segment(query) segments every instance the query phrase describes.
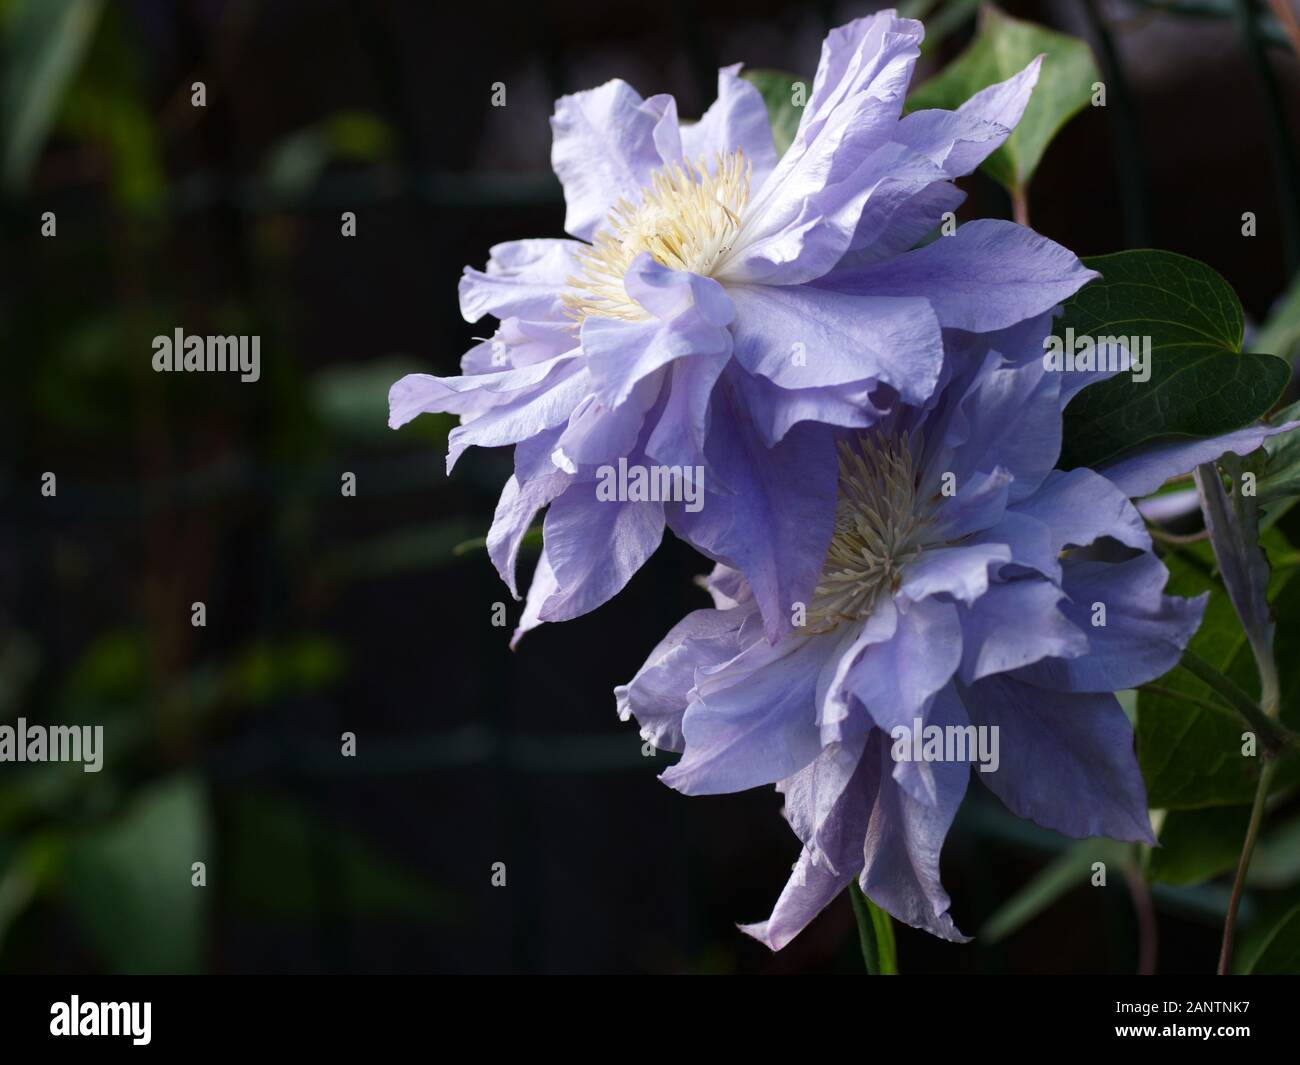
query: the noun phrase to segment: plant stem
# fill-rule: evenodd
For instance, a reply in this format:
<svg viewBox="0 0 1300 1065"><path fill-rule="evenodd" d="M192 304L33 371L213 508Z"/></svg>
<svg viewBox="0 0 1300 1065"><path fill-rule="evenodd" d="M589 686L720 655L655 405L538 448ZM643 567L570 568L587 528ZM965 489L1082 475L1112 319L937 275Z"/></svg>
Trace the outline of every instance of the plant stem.
<svg viewBox="0 0 1300 1065"><path fill-rule="evenodd" d="M1231 962L1235 933L1235 926L1246 876L1261 825L1268 794L1278 763L1270 758L1265 761L1257 786L1247 831L1235 876L1226 919L1217 971L1218 975L1228 975Z"/></svg>
<svg viewBox="0 0 1300 1065"><path fill-rule="evenodd" d="M1158 928L1150 888L1145 879L1134 865L1125 865L1124 874L1134 907L1139 933L1139 946L1138 975L1155 975L1158 944Z"/></svg>
<svg viewBox="0 0 1300 1065"><path fill-rule="evenodd" d="M1233 708L1224 703L1202 698L1174 689L1155 684L1148 683L1139 686L1138 691L1185 703L1189 705L1220 713Z"/></svg>
<svg viewBox="0 0 1300 1065"><path fill-rule="evenodd" d="M855 878L848 887L859 934L859 943L865 967L869 975L897 975L896 945L890 916L869 900L861 890Z"/></svg>
<svg viewBox="0 0 1300 1065"><path fill-rule="evenodd" d="M1014 221L1018 224L1028 227L1030 225L1027 195L1027 191L1022 185L1016 185L1011 191Z"/></svg>
<svg viewBox="0 0 1300 1065"><path fill-rule="evenodd" d="M1294 742L1295 738L1290 732L1279 725L1267 708L1277 706L1278 692L1276 669L1269 655L1262 655L1259 666L1264 697L1262 708L1220 671L1188 649L1178 664L1195 676L1223 698L1259 736L1265 748L1273 753Z"/></svg>

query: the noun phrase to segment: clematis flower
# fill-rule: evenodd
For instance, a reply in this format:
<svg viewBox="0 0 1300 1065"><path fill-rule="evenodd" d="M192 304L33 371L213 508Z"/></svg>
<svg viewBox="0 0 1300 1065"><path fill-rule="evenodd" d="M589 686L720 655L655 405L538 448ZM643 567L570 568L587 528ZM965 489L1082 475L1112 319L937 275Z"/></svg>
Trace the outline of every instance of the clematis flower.
<svg viewBox="0 0 1300 1065"><path fill-rule="evenodd" d="M996 734L1001 757L973 772L1013 813L1070 836L1153 842L1131 728L1113 692L1153 680L1174 666L1199 623L1205 602L1163 595L1168 575L1130 498L1198 462L1258 443L1257 432L1151 448L1114 466L1117 482L1091 469L1056 470L1064 404L1097 375L1049 372L1040 361L1051 314L997 334L965 337L936 396L921 405L900 404L866 429L839 433L835 530L801 626L774 643L766 640L751 586L735 569L719 565L706 583L716 606L694 611L672 629L630 683L615 692L621 717L635 716L646 739L682 756L661 778L687 795L713 794L775 784L785 799L784 813L804 848L769 919L744 929L775 950L785 945L855 877L869 897L902 922L960 942L939 873L940 850L972 775L971 755L926 760L896 743L933 727L955 737Z"/></svg>
<svg viewBox="0 0 1300 1065"><path fill-rule="evenodd" d="M407 376L390 390L390 424L396 428L424 411L455 412L462 423L450 436L448 469L468 446L515 445L514 473L504 487L488 539L489 554L516 598L515 563L521 538L544 506L544 545L519 631L586 613L616 594L656 548L666 526L713 560L743 573L770 639L790 630L790 604L811 597L836 518L835 430L870 428L899 404L922 405L940 380L946 330L989 333L1038 316L1094 277L1072 253L1022 227L999 221L971 222L943 240L909 251L963 199L951 180L969 173L1010 135L1037 79L1038 61L955 110L900 114L922 36L921 24L884 12L830 32L793 144L778 160L762 97L732 66L719 71L718 99L696 124L682 124L671 96L642 97L619 79L557 101L552 162L565 191L567 239L531 239L496 245L485 271L466 269L459 291L465 319L499 318L496 334L464 355L460 377ZM704 496L691 508L675 497L601 494L602 477L622 460L627 468L698 472Z"/></svg>

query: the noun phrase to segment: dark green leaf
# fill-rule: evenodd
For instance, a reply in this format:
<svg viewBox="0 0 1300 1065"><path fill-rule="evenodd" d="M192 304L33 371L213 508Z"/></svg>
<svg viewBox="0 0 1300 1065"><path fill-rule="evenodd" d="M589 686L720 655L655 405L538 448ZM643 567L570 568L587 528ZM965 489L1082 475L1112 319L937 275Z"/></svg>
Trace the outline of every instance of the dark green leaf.
<svg viewBox="0 0 1300 1065"><path fill-rule="evenodd" d="M1071 328L1075 337L1151 337L1150 380L1137 381L1127 372L1085 388L1066 409L1061 468L1096 464L1158 437L1203 437L1245 427L1267 412L1285 388L1290 372L1287 363L1273 355L1240 353L1244 319L1236 293L1213 269L1195 260L1164 251L1138 250L1085 259L1085 264L1103 274L1067 301L1062 317L1057 320L1055 335L1064 339Z"/></svg>
<svg viewBox="0 0 1300 1065"><path fill-rule="evenodd" d="M954 110L978 91L1014 76L1040 54L1045 55L1040 76L1021 120L1007 141L984 162L983 169L1009 190L1025 190L1050 142L1062 126L1088 103L1100 75L1087 44L1076 38L1054 32L1035 24L1011 18L990 3L981 8L978 31L969 48L939 74L916 89L907 100L908 110L935 108Z"/></svg>

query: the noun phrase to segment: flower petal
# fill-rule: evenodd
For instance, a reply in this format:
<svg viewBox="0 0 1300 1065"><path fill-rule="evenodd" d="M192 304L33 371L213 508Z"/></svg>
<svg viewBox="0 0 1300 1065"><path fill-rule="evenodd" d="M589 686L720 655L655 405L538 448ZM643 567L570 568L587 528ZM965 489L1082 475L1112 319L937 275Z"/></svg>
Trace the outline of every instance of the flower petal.
<svg viewBox="0 0 1300 1065"><path fill-rule="evenodd" d="M761 94L757 88L739 76L741 63L719 69L717 98L698 122L681 129L682 155L691 162L712 161L717 152L725 154L740 149L752 165L750 179L752 188L758 188L776 165L777 160L768 113Z"/></svg>
<svg viewBox="0 0 1300 1065"><path fill-rule="evenodd" d="M1074 253L1024 227L1010 222L989 219L969 222L959 227L954 234L883 262L834 271L815 284L836 291L891 296L920 296L931 302L941 327L986 333L1005 328L1051 309L1098 275L1082 265Z"/></svg>
<svg viewBox="0 0 1300 1065"><path fill-rule="evenodd" d="M1065 559L1063 566L1063 588L1069 598L1060 605L1063 612L1088 638L1090 653L1070 660L1046 659L1016 672L1017 678L1043 687L1082 692L1111 692L1131 688L1160 677L1175 666L1200 623L1209 594L1190 599L1162 595L1169 573L1155 555L1143 554L1119 563ZM1105 609L1102 625L1093 624L1098 603Z"/></svg>
<svg viewBox="0 0 1300 1065"><path fill-rule="evenodd" d="M564 188L566 203L565 231L589 242L620 198L636 204L653 171L668 162L660 153L658 144L665 141L664 132L659 129L669 98L659 97L644 101L628 83L616 78L596 88L559 98L551 122L553 133L552 166Z"/></svg>
<svg viewBox="0 0 1300 1065"><path fill-rule="evenodd" d="M460 308L465 321L476 322L488 313L502 319L511 316L532 320L564 321L564 311L561 297L567 286L566 278L580 270L574 254L583 247L578 242L559 239L529 239L498 244L491 248L486 273L466 267L459 285Z"/></svg>
<svg viewBox="0 0 1300 1065"><path fill-rule="evenodd" d="M652 652L630 682L615 689L618 715L624 721L634 714L641 728L641 735L660 750L681 751L685 743L680 726L699 672L727 663L741 652L741 627L747 613L743 610L694 610L675 626Z"/></svg>
<svg viewBox="0 0 1300 1065"><path fill-rule="evenodd" d="M798 284L825 274L847 250L867 200L875 186L896 169L901 147L889 144L889 131L896 125L923 33L921 24L883 12L833 30L825 40L813 88L792 145L752 199L723 275L729 281Z"/></svg>
<svg viewBox="0 0 1300 1065"><path fill-rule="evenodd" d="M542 529L548 558L558 589L540 608L539 617L548 622L567 620L589 612L615 596L659 545L664 527L663 507L661 503L600 501L595 498L594 483L575 483L551 503Z"/></svg>
<svg viewBox="0 0 1300 1065"><path fill-rule="evenodd" d="M942 846L965 792L970 770L967 763L933 762L936 802L920 801L890 776L893 766L887 742L877 744L881 768L880 785L871 812L866 836L865 865L859 881L865 894L898 920L953 942L967 942L948 914L950 900L941 883L939 862Z"/></svg>
<svg viewBox="0 0 1300 1065"><path fill-rule="evenodd" d="M962 645L961 679L968 683L989 675L1013 670L1048 657L1073 658L1088 653L1088 639L1058 607L1065 594L1049 581L1027 578L991 586L979 600L961 613Z"/></svg>
<svg viewBox="0 0 1300 1065"><path fill-rule="evenodd" d="M1015 814L1072 837L1106 836L1121 840L1154 843L1147 812L1146 793L1133 748L1132 728L1112 693L1080 694L1055 692L994 675L960 691L972 723L999 729L1000 763L996 771L975 774Z"/></svg>
<svg viewBox="0 0 1300 1065"><path fill-rule="evenodd" d="M520 545L537 512L564 491L571 479L559 470L521 485L515 474L510 477L501 494L487 538L487 550L496 569L516 600L520 598L516 585L515 568Z"/></svg>
<svg viewBox="0 0 1300 1065"><path fill-rule="evenodd" d="M1067 545L1086 546L1103 537L1112 537L1127 546L1150 551L1151 542L1142 519L1125 494L1106 478L1086 468L1077 468L1067 472L1052 471L1035 494L1012 509L1040 520L1052 530L1052 550L1057 553Z"/></svg>
<svg viewBox="0 0 1300 1065"><path fill-rule="evenodd" d="M875 613L893 608L897 610L897 623L892 639L866 646L847 678L846 685L866 708L877 725L887 733L898 725L910 726L927 702L951 680L962 659L963 636L957 606L931 597L914 602L900 602L896 608L887 600L877 605Z"/></svg>
<svg viewBox="0 0 1300 1065"><path fill-rule="evenodd" d="M706 479L702 508L693 514L677 503L667 509L672 531L710 558L743 572L761 609L766 633L771 640L790 629L793 604L810 602L833 529L838 473L830 429L806 422L793 428L777 446L767 448L750 423L728 378L729 368L714 391L714 402L705 451L711 476Z"/></svg>
<svg viewBox="0 0 1300 1065"><path fill-rule="evenodd" d="M774 645L758 639L727 664L700 677L681 724L685 742L683 758L660 776L672 788L691 795L728 793L775 782L797 772L818 756L821 746L811 697L818 675L837 643L833 637L813 637L803 640L786 640Z"/></svg>
<svg viewBox="0 0 1300 1065"><path fill-rule="evenodd" d="M738 315L733 326L736 360L749 372L759 374L785 389L817 388L861 382L888 383L908 402L920 403L928 399L937 382L943 359L943 338L932 308L925 299L850 295L822 291L808 286L745 285L728 287Z"/></svg>
<svg viewBox="0 0 1300 1065"><path fill-rule="evenodd" d="M1192 440L1177 440L1141 446L1134 452L1102 464L1097 471L1112 482L1127 496L1136 497L1152 493L1170 478L1189 472L1198 465L1216 460L1229 451L1244 457L1260 447L1266 438L1300 427L1300 421L1292 421L1281 425L1254 425L1215 437Z"/></svg>

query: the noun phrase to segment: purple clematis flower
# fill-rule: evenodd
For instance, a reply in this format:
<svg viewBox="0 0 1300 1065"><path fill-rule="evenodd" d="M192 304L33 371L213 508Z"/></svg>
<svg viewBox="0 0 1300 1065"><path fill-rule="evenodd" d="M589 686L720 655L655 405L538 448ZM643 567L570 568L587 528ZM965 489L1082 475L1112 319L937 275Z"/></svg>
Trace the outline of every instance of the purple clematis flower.
<svg viewBox="0 0 1300 1065"><path fill-rule="evenodd" d="M501 495L487 543L492 560L516 597L514 567L522 536L545 506L543 549L519 631L586 613L617 593L660 543L665 525L713 560L743 573L771 640L790 630L790 604L811 597L836 517L836 428L868 429L901 404L922 405L940 380L946 329L986 334L1031 319L1065 299L1094 275L1065 249L1011 222L979 221L925 247L909 250L963 199L951 180L969 173L1005 140L1021 116L1038 72L1037 60L1010 80L981 91L958 110L900 114L922 35L921 24L884 12L830 32L794 143L778 160L762 96L731 67L720 70L718 99L697 123L682 125L671 96L644 98L618 79L556 102L552 164L564 187L570 240L525 240L495 246L485 272L466 269L459 293L465 319L499 318L497 333L464 356L461 377L407 376L390 390L390 425L397 427L424 411L455 412L463 421L450 437L448 468L468 446L515 445L514 472ZM669 479L642 478L651 489L602 492L614 467L675 473L698 498L652 489Z"/></svg>
<svg viewBox="0 0 1300 1065"><path fill-rule="evenodd" d="M856 876L864 892L898 920L960 942L939 873L940 851L979 753L999 752L974 774L1016 814L1067 835L1153 842L1130 725L1113 692L1153 680L1174 666L1199 623L1205 602L1164 596L1167 574L1129 497L1226 450L1252 446L1255 433L1156 447L1116 465L1114 479L1089 469L1056 470L1064 405L1097 375L1049 372L1040 359L1051 313L998 334L954 336L953 368L930 401L899 405L866 429L839 433L836 527L814 592L802 610L802 625L775 643L766 640L752 589L735 569L719 565L707 582L716 608L693 611L669 633L630 683L615 692L621 717L635 715L647 740L683 755L662 777L687 795L729 792L775 783L785 798L784 814L804 846L770 919L744 929L775 950L785 945ZM932 758L911 741L940 737Z"/></svg>

